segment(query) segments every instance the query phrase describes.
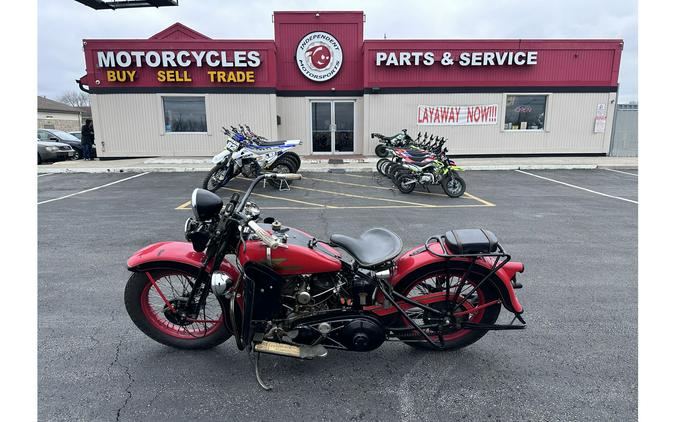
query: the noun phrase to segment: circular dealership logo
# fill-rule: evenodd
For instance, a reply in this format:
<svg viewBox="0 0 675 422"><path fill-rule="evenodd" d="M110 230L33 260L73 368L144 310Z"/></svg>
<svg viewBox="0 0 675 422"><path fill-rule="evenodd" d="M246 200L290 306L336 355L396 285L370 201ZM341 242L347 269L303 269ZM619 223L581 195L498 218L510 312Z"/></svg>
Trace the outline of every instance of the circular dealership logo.
<svg viewBox="0 0 675 422"><path fill-rule="evenodd" d="M303 37L299 43L296 52L296 62L300 70L307 78L319 82L329 80L337 74L342 64L342 50L340 44L336 38L330 34L325 32L313 32Z"/></svg>

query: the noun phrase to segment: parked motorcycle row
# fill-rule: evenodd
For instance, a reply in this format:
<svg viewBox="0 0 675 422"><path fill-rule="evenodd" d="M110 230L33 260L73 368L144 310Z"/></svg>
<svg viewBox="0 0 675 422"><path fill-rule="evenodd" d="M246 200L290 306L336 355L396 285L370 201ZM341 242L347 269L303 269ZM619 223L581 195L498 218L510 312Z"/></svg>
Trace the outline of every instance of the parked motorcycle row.
<svg viewBox="0 0 675 422"><path fill-rule="evenodd" d="M466 184L463 178L457 172L463 170L449 156L448 150L444 147L445 139L432 135L418 133L417 137L414 141L407 133L407 129L403 129L399 134L389 137L376 133L371 133L371 138L376 138L380 141L375 150L376 156L383 157L376 163L376 168L379 173L390 178L399 191L406 194L413 192L418 185L428 189L428 185L440 185L448 196L452 198L457 198L463 195L466 189Z"/></svg>
<svg viewBox="0 0 675 422"><path fill-rule="evenodd" d="M194 189L191 200L193 215L184 223L184 241L165 241L148 245L132 255L126 263L131 274L124 292L126 310L137 327L154 341L179 349L210 349L232 338L237 348L252 355L256 380L265 389L270 389L259 373L259 361L261 353L307 360L326 356L329 350L364 352L375 350L386 341L397 341L413 348L438 351L452 351L471 345L492 330L524 329L523 309L514 292L521 287L515 276L524 271L523 263L512 261L494 233L483 228L454 230L443 227L418 245L405 251L399 236L385 228L372 228L357 236L332 234L326 240L285 224L272 216L262 217L260 208L250 199L255 188L262 180L277 185L301 179L299 157L290 151L299 141L272 142L254 134L247 126L225 129L227 148L213 159L216 165L204 182L205 189ZM397 165L399 184L405 186L406 177L417 177L418 171L407 166L419 166L421 175L435 175L422 160L405 160L425 153L453 172L451 160L443 160L442 139L427 137L409 140L405 131L393 138L379 136L391 157L389 166ZM240 173L253 179L245 193L234 193L226 202L212 191L223 185ZM497 323L502 308L514 315L509 323Z"/></svg>
<svg viewBox="0 0 675 422"><path fill-rule="evenodd" d="M240 174L248 178L254 178L266 171L278 173L297 173L302 161L298 154L289 150L301 144L300 140L271 141L254 133L248 125L239 125L239 127L222 128L223 133L226 137L226 146L222 152L214 156L212 161L215 165L206 176L203 182L203 188L213 192L224 186L232 179ZM273 179L269 182L274 186L279 187L281 182L277 179Z"/></svg>

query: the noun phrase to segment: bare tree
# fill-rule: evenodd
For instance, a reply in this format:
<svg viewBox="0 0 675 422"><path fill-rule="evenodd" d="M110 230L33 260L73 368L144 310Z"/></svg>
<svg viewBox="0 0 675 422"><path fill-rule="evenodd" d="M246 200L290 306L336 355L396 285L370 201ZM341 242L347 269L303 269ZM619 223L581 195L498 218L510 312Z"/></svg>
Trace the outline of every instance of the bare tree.
<svg viewBox="0 0 675 422"><path fill-rule="evenodd" d="M89 96L86 92L72 90L66 92L59 97L59 101L63 103L67 104L73 107L84 107L90 105Z"/></svg>

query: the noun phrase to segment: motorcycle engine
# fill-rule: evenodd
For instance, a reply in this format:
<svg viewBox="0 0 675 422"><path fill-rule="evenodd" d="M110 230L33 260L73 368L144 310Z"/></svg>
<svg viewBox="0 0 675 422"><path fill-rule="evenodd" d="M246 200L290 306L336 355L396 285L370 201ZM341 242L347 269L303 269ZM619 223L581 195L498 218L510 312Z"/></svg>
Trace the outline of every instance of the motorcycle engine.
<svg viewBox="0 0 675 422"><path fill-rule="evenodd" d="M302 316L337 307L347 302L342 298L346 292L340 288L346 284L338 275L315 274L310 276L300 276L287 279L282 291L282 297L284 306L289 312L295 316Z"/></svg>
<svg viewBox="0 0 675 422"><path fill-rule="evenodd" d="M434 178L433 174L427 173L423 173L420 177L420 182L423 183L432 183L434 182Z"/></svg>
<svg viewBox="0 0 675 422"><path fill-rule="evenodd" d="M247 178L253 178L257 177L260 173L260 166L256 160L245 160L242 165L242 174Z"/></svg>

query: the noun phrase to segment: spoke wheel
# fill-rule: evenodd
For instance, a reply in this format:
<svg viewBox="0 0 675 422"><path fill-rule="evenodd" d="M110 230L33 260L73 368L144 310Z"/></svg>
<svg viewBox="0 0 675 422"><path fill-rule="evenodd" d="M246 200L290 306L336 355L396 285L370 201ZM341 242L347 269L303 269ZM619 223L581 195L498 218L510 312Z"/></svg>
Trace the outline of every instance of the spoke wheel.
<svg viewBox="0 0 675 422"><path fill-rule="evenodd" d="M485 307L480 307L496 300L500 297L488 280L476 288L482 277L476 274L467 276L465 282L461 283L466 271L461 269L443 270L441 264L438 269L430 271L408 284L403 291L404 296L423 303L429 307L442 312L443 316L416 306L406 310L407 315L434 341L435 348L412 326L408 320L401 316L400 325L411 329L398 336L407 344L416 348L436 350L455 350L469 345L481 338L487 331L461 328L461 323L465 322L493 324L497 319L501 308L498 303Z"/></svg>
<svg viewBox="0 0 675 422"><path fill-rule="evenodd" d="M294 173L294 167L292 163L282 157L273 164L271 170L272 171L279 174L285 174ZM269 179L270 185L278 189L282 185L281 181L273 179ZM290 185L293 181L287 180L285 182Z"/></svg>
<svg viewBox="0 0 675 422"><path fill-rule="evenodd" d="M456 198L461 197L464 193L466 189L466 185L464 180L460 176L455 174L451 176L447 176L443 179L441 183L444 191L449 197Z"/></svg>
<svg viewBox="0 0 675 422"><path fill-rule="evenodd" d="M213 347L229 338L230 334L223 321L223 305L213 293L209 294L203 307L196 310L196 304L188 307L188 298L195 281L194 275L176 270L152 271L149 276L145 273L134 273L127 284L125 292L125 302L129 315L137 326L148 336L161 343L178 348L191 349L201 349Z"/></svg>
<svg viewBox="0 0 675 422"><path fill-rule="evenodd" d="M376 168L379 173L384 176L385 174L383 170L383 168L386 163L390 162L389 160L385 158L381 158L376 164Z"/></svg>
<svg viewBox="0 0 675 422"><path fill-rule="evenodd" d="M203 188L212 192L214 192L226 184L229 180L226 180L227 168L223 166L217 166L210 170L210 171L205 178L203 184Z"/></svg>
<svg viewBox="0 0 675 422"><path fill-rule="evenodd" d="M399 177L395 179L395 184L399 190L399 191L403 193L408 194L414 191L417 181L416 177L410 173L402 173Z"/></svg>

